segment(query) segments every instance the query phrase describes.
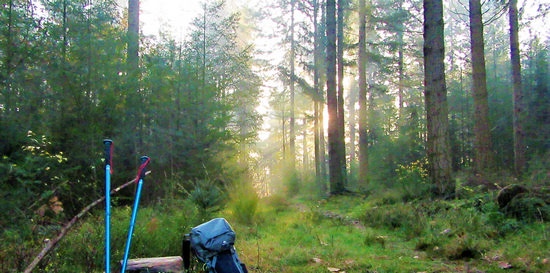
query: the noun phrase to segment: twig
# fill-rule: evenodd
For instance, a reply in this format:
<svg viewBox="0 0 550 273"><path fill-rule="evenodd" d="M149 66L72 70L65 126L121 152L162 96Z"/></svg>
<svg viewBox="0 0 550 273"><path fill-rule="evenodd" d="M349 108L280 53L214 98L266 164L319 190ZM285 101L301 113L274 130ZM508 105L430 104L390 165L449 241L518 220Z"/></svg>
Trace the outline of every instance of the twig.
<svg viewBox="0 0 550 273"><path fill-rule="evenodd" d="M58 242L65 236L69 229L93 207L105 200L105 196L101 197L84 208L75 216L68 222L63 227L58 235L55 239L51 240L46 244L42 250L35 258L27 267L24 271L24 273L30 273ZM122 185L112 190L110 194L116 193L130 185L136 182L136 179L132 179L134 180L129 181ZM150 171L146 171L146 175L150 174Z"/></svg>

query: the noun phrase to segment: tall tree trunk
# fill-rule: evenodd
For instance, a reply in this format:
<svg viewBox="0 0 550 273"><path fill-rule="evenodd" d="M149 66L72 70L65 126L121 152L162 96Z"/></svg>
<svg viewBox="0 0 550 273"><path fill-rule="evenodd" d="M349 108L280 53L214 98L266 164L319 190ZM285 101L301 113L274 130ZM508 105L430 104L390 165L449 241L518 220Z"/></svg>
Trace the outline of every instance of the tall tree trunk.
<svg viewBox="0 0 550 273"><path fill-rule="evenodd" d="M330 185L330 192L333 194L338 194L344 192L344 179L342 173L342 168L339 156L339 139L338 116L338 104L336 78L336 5L335 0L327 0L326 9L326 16L327 50L327 96L328 118L329 119L328 126L329 169Z"/></svg>
<svg viewBox="0 0 550 273"><path fill-rule="evenodd" d="M132 75L130 76L136 76L139 66L139 17L139 0L128 0L128 32L127 63L129 71Z"/></svg>
<svg viewBox="0 0 550 273"><path fill-rule="evenodd" d="M350 88L348 99L349 116L348 120L349 132L349 160L350 164L355 163L356 159L356 133L357 117L357 113L355 109L355 105L357 102L358 97L357 90L353 88ZM349 170L350 176L352 176L352 169Z"/></svg>
<svg viewBox="0 0 550 273"><path fill-rule="evenodd" d="M283 160L288 160L287 148L286 139L287 138L286 133L286 117L284 104L283 104L281 112L281 119L282 137L282 152Z"/></svg>
<svg viewBox="0 0 550 273"><path fill-rule="evenodd" d="M429 163L429 173L432 181L435 185L439 196L447 196L454 193L454 188L451 179L451 166L448 123L448 111L445 76L444 53L444 36L443 7L442 0L424 0L424 45L423 49L424 55L424 69L425 101L427 121L427 155Z"/></svg>
<svg viewBox="0 0 550 273"><path fill-rule="evenodd" d="M324 120L327 118L324 111L326 98L324 89L322 83L319 85L322 102L319 105L320 140L321 172L323 186L325 190L323 193L329 193L329 172L327 149L328 149L327 139L328 135L325 137L325 131L328 131L328 124L326 130ZM319 61L322 65L322 69L319 70L320 78L320 82L326 82L327 78L326 76L327 66L325 53L327 52L326 35L326 27L327 23L326 14L326 1L320 3L321 13L321 22L318 24L324 28L319 33L318 53L320 57Z"/></svg>
<svg viewBox="0 0 550 273"><path fill-rule="evenodd" d="M17 107L13 107L12 101L13 97L12 86L12 81L11 81L13 70L12 65L13 67L14 49L13 45L14 33L14 4L15 6L14 0L10 0L8 10L8 16L7 33L6 37L4 61L5 72L5 76L3 76L4 83L4 88L2 88L2 92L5 98L5 103L4 107L7 114L6 121L10 121L11 117L12 108L14 109Z"/></svg>
<svg viewBox="0 0 550 273"><path fill-rule="evenodd" d="M518 19L517 0L510 0L509 9L510 41L511 66L513 86L513 127L514 137L513 135L514 143L514 166L516 175L520 175L523 171L526 163L525 154L526 147L525 149L524 139L525 133L522 125L524 121L524 111L525 113L523 98L524 96L522 88L521 67L519 45L519 28Z"/></svg>
<svg viewBox="0 0 550 273"><path fill-rule="evenodd" d="M469 0L470 31L472 66L473 86L474 116L474 139L475 161L475 168L477 172L484 173L494 166L492 154L490 130L488 117L489 113L488 106L488 94L487 90L484 45L483 26L480 0Z"/></svg>
<svg viewBox="0 0 550 273"><path fill-rule="evenodd" d="M0 127L2 128L2 132L0 132L0 137L5 138L0 145L0 152L4 152L5 150L9 150L9 146L11 146L16 137L16 133L11 126L14 122L12 115L12 108L15 109L13 103L12 80L12 74L13 72L12 65L14 54L13 42L14 34L13 35L14 27L14 0L10 0L8 6L8 11L7 33L3 33L5 41L2 45L1 51L5 52L3 56L3 68L6 70L0 72L1 85L0 94L4 99L2 102L4 109L0 113Z"/></svg>
<svg viewBox="0 0 550 273"><path fill-rule="evenodd" d="M320 121L323 109L322 108L322 97L320 85L320 61L319 61L321 53L320 48L320 35L318 25L319 4L317 0L313 0L314 16L313 14L314 34L314 57L314 93L318 95L314 103L314 139L315 161L315 165L316 181L319 186L319 190L323 195L326 191L326 188L324 180L324 175L321 170L324 163L324 155L321 154L321 145L325 145L321 141L321 134L324 134L321 121Z"/></svg>
<svg viewBox="0 0 550 273"><path fill-rule="evenodd" d="M359 31L358 58L359 96L358 100L360 109L359 110L359 166L358 183L360 188L366 188L368 185L368 143L367 120L368 111L367 106L367 93L366 70L366 7L365 0L359 0Z"/></svg>
<svg viewBox="0 0 550 273"><path fill-rule="evenodd" d="M289 161L291 172L295 172L296 150L295 152L296 143L295 145L296 138L296 134L295 129L296 125L295 118L295 58L295 28L294 24L295 9L295 0L291 0L291 13L290 38L291 42L290 55L290 109L289 132L289 148L290 156Z"/></svg>
<svg viewBox="0 0 550 273"><path fill-rule="evenodd" d="M398 115L398 119L399 123L398 126L402 127L404 120L403 112L404 110L404 23L400 19L397 31L398 55ZM403 9L403 1L399 1L399 14Z"/></svg>
<svg viewBox="0 0 550 273"><path fill-rule="evenodd" d="M307 120L305 116L302 121L303 121L302 136L303 161L302 166L303 170L309 171L310 170L309 165L309 156L308 158L309 152L307 148L308 147L307 143L307 139L308 131Z"/></svg>
<svg viewBox="0 0 550 273"><path fill-rule="evenodd" d="M134 134L128 134L128 143L132 143L134 147L129 147L129 153L136 156L136 159L139 153L138 147L140 147L142 143L142 126L140 116L136 106L140 105L139 82L139 0L128 0L128 14L127 45L127 65L128 89L127 93L130 111L128 117L127 123L129 127L129 132L136 132L137 136L136 138Z"/></svg>
<svg viewBox="0 0 550 273"><path fill-rule="evenodd" d="M346 0L337 0L337 103L337 124L338 128L337 147L338 159L340 162L340 166L342 174L343 183L344 187L347 183L346 157L345 136L345 121L344 98L344 57L343 59L344 51L344 4Z"/></svg>

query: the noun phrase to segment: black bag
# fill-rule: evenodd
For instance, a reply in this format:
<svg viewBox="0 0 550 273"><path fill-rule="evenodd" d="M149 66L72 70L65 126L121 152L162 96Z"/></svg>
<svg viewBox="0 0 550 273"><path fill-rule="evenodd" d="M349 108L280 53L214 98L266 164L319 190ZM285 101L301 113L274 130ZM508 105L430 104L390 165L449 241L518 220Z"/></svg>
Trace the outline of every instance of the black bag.
<svg viewBox="0 0 550 273"><path fill-rule="evenodd" d="M187 235L183 243L183 257L185 269L188 270L190 266L190 254L192 251L198 260L205 264L209 273L248 273L245 265L241 263L238 257L237 252L234 246L235 238L235 233L231 228L228 222L223 218L216 218L202 224L192 229L190 234Z"/></svg>

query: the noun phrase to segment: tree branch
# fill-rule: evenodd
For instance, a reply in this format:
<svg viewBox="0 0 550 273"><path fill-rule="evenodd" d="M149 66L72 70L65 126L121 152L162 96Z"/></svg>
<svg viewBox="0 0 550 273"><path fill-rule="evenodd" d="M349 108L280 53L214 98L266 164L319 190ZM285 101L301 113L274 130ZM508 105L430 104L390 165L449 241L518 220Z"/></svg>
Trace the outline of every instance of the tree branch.
<svg viewBox="0 0 550 273"><path fill-rule="evenodd" d="M84 208L75 216L68 222L64 226L61 230L57 237L49 241L42 250L35 258L27 267L24 271L24 273L30 273L38 264L49 252L67 233L70 228L81 218L92 208L100 203L105 200L105 196L101 197ZM109 194L114 194L125 188L131 184L136 182L136 179L132 179L134 180L129 181L122 185L112 190ZM150 171L146 171L146 175L150 174Z"/></svg>

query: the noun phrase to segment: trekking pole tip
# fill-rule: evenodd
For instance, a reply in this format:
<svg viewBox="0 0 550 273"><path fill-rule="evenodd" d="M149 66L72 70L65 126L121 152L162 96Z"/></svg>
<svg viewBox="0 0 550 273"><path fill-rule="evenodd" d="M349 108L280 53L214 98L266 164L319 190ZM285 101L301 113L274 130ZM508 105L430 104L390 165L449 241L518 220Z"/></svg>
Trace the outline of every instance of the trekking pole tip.
<svg viewBox="0 0 550 273"><path fill-rule="evenodd" d="M141 162L144 163L150 159L148 156L144 156L140 157Z"/></svg>
<svg viewBox="0 0 550 273"><path fill-rule="evenodd" d="M111 144L114 142L110 139L104 139L103 142L104 144L109 145L107 144Z"/></svg>

